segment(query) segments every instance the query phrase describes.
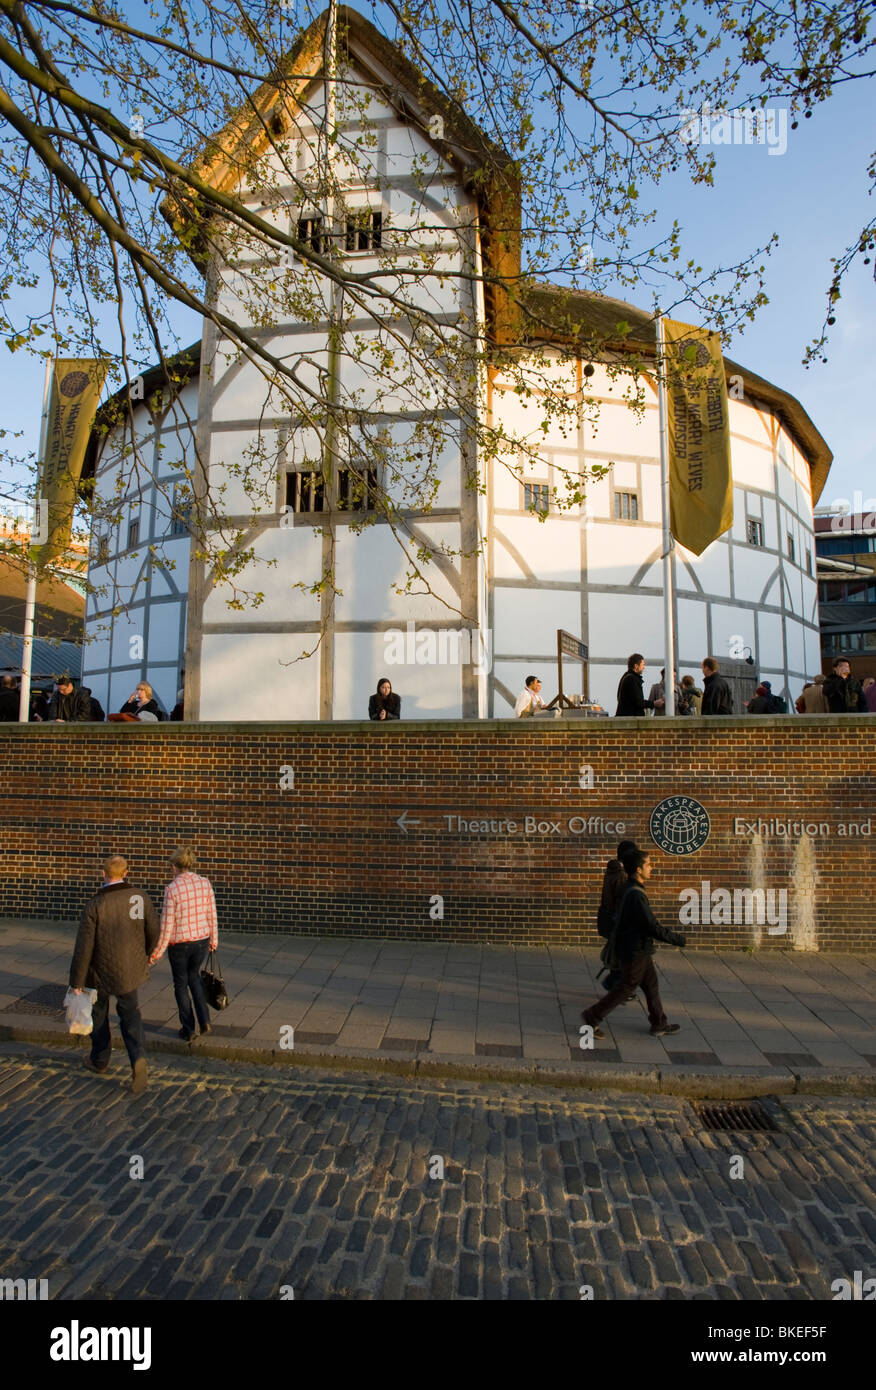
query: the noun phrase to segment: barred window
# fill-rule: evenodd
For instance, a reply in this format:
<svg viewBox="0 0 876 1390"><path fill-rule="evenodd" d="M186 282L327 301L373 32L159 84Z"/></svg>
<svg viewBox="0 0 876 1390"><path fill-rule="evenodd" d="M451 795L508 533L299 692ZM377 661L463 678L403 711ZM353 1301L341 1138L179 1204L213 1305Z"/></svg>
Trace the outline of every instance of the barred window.
<svg viewBox="0 0 876 1390"><path fill-rule="evenodd" d="M338 473L338 500L337 505L340 510L370 511L374 509L378 486L377 471L374 467L361 471L355 471L351 469L340 469Z"/></svg>
<svg viewBox="0 0 876 1390"><path fill-rule="evenodd" d="M764 543L764 535L762 522L752 518L747 518L747 537L748 543L754 546L763 547Z"/></svg>
<svg viewBox="0 0 876 1390"><path fill-rule="evenodd" d="M297 236L298 240L310 246L312 250L318 254L322 254L324 250L323 221L322 217L316 216L299 218L297 224Z"/></svg>
<svg viewBox="0 0 876 1390"><path fill-rule="evenodd" d="M524 508L529 511L533 511L543 514L548 514L550 507L550 489L548 484L532 483L524 483Z"/></svg>
<svg viewBox="0 0 876 1390"><path fill-rule="evenodd" d="M790 561L795 563L795 541L793 536L789 531L786 535L787 554Z"/></svg>
<svg viewBox="0 0 876 1390"><path fill-rule="evenodd" d="M616 519L636 521L639 519L639 501L637 492L615 491L614 496L614 513Z"/></svg>
<svg viewBox="0 0 876 1390"><path fill-rule="evenodd" d="M129 520L127 539L127 549L135 547L139 542L140 522L139 514Z"/></svg>
<svg viewBox="0 0 876 1390"><path fill-rule="evenodd" d="M297 513L312 513L325 511L324 492L324 481L321 472L314 471L292 471L286 474L286 507Z"/></svg>
<svg viewBox="0 0 876 1390"><path fill-rule="evenodd" d="M174 488L173 494L171 524L170 533L171 537L185 536L189 534L192 503L191 496L187 487L177 484Z"/></svg>
<svg viewBox="0 0 876 1390"><path fill-rule="evenodd" d="M95 563L98 565L104 565L108 563L110 558L109 539L108 535L99 535L96 539L96 548Z"/></svg>
<svg viewBox="0 0 876 1390"><path fill-rule="evenodd" d="M382 242L382 231L383 213L378 210L366 210L363 214L348 218L346 222L346 249L348 253L367 252L380 249Z"/></svg>

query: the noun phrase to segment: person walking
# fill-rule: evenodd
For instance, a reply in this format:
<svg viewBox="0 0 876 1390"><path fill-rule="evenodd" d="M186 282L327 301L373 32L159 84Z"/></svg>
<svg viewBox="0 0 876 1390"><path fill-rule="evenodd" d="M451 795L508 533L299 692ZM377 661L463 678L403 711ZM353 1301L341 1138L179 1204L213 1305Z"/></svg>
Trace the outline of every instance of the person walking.
<svg viewBox="0 0 876 1390"><path fill-rule="evenodd" d="M731 715L734 713L732 692L726 679L718 674L719 666L716 658L708 657L701 662L704 679L704 689L701 707L702 716Z"/></svg>
<svg viewBox="0 0 876 1390"><path fill-rule="evenodd" d="M538 676L530 675L526 679L524 689L516 700L514 713L516 718L533 716L536 710L546 708L546 704L540 694L542 683Z"/></svg>
<svg viewBox="0 0 876 1390"><path fill-rule="evenodd" d="M99 891L86 906L79 928L70 969L69 986L77 994L85 988L95 988L98 994L92 1010L91 1051L84 1064L93 1073L105 1073L110 1066L112 1046L108 1013L110 997L114 996L123 1039L132 1069L131 1092L139 1095L148 1085L144 1036L137 991L148 977L149 956L159 937L159 919L149 895L127 882L128 864L122 855L110 855L103 865L104 881Z"/></svg>
<svg viewBox="0 0 876 1390"><path fill-rule="evenodd" d="M611 937L618 901L626 881L626 873L622 863L623 855L637 848L634 841L624 840L619 843L616 857L609 860L605 868L597 917L597 932L607 940ZM604 984L605 991L611 991L621 978L620 971L609 968Z"/></svg>
<svg viewBox="0 0 876 1390"><path fill-rule="evenodd" d="M631 716L644 716L645 708L654 709L654 701L644 699L643 686L643 673L645 666L645 660L641 653L632 653L628 659L628 668L618 684L616 717Z"/></svg>
<svg viewBox="0 0 876 1390"><path fill-rule="evenodd" d="M662 926L653 913L645 889L652 872L650 853L637 849L625 853L622 861L627 877L618 902L615 925L610 940L614 955L619 964L621 975L619 982L595 1004L581 1012L583 1023L593 1027L595 1038L603 1037L604 1033L598 1026L609 1012L624 1002L641 986L646 998L651 1035L658 1036L677 1033L680 1025L668 1023L660 996L657 976L653 961L656 939L681 948L687 944L685 935Z"/></svg>
<svg viewBox="0 0 876 1390"><path fill-rule="evenodd" d="M194 872L195 857L192 848L184 847L175 850L170 857L174 878L165 889L159 938L149 964L156 964L166 950L171 967L174 990L181 1025L178 1036L188 1043L195 1037L195 1014L201 1036L211 1033L209 1010L200 974L209 952L218 948L218 925L214 891L208 879Z"/></svg>
<svg viewBox="0 0 876 1390"><path fill-rule="evenodd" d="M824 693L831 713L840 714L867 713L868 711L861 684L850 672L850 665L847 659L839 658L833 662L833 675L824 683Z"/></svg>
<svg viewBox="0 0 876 1390"><path fill-rule="evenodd" d="M391 682L386 678L381 678L378 683L376 693L369 697L369 720L376 721L396 720L400 719L400 697L392 691Z"/></svg>

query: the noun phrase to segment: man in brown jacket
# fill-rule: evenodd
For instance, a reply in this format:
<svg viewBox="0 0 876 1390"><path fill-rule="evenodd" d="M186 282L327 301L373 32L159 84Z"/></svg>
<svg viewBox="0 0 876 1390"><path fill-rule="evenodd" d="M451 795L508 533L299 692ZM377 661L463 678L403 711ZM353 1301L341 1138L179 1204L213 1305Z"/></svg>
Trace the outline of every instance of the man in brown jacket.
<svg viewBox="0 0 876 1390"><path fill-rule="evenodd" d="M144 1037L137 990L148 978L148 959L158 940L160 929L159 917L148 895L127 883L128 864L122 856L112 855L103 863L104 883L85 908L75 944L69 979L70 988L79 993L84 988L97 988L97 998L92 1011L91 1054L85 1061L86 1067L96 1073L105 1073L110 1065L112 1045L108 1015L110 996L115 996L121 1031L132 1069L131 1093L140 1094L147 1086L147 1076Z"/></svg>

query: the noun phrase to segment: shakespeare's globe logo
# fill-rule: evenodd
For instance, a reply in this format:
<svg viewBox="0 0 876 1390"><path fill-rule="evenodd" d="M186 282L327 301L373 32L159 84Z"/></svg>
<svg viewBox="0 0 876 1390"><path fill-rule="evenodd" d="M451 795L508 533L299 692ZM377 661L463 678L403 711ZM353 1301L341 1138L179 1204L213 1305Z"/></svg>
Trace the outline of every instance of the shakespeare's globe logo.
<svg viewBox="0 0 876 1390"><path fill-rule="evenodd" d="M699 851L707 841L710 831L710 820L705 808L695 799L684 796L674 796L665 799L652 811L650 819L650 833L653 840L664 852L676 855L688 855Z"/></svg>

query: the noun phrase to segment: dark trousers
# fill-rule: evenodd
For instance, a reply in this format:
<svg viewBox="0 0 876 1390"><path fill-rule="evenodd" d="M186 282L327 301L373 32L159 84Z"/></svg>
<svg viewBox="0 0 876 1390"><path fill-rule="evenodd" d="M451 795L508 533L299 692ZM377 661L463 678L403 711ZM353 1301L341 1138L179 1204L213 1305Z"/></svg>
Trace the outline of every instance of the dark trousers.
<svg viewBox="0 0 876 1390"><path fill-rule="evenodd" d="M116 997L116 1007L123 1040L132 1066L145 1052L144 1033L137 992L134 990ZM99 990L92 1011L91 1060L96 1067L103 1068L109 1063L112 1046L109 1019L110 995Z"/></svg>
<svg viewBox="0 0 876 1390"><path fill-rule="evenodd" d="M667 1022L659 992L658 979L652 955L643 953L632 957L623 962L620 981L594 1005L586 1011L586 1021L596 1025L613 1009L626 1001L641 986L645 996L651 1027L663 1026Z"/></svg>
<svg viewBox="0 0 876 1390"><path fill-rule="evenodd" d="M195 1013L201 1029L209 1025L209 1009L200 976L200 972L209 954L209 937L197 941L177 943L168 947L167 954L171 966L175 996L182 1028L192 1034L195 1030Z"/></svg>

